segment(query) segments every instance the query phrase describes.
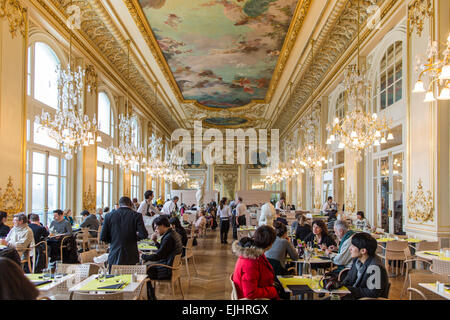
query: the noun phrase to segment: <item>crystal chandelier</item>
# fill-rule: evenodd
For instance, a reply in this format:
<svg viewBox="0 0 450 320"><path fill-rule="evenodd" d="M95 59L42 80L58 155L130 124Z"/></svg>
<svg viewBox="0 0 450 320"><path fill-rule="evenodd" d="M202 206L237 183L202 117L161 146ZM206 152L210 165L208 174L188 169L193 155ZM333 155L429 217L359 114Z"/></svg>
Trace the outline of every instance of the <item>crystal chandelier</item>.
<svg viewBox="0 0 450 320"><path fill-rule="evenodd" d="M131 169L134 167L143 165L147 162L145 153L143 148L137 146L133 140L134 133L137 129L135 125L136 121L136 115L130 116L127 112L126 115L120 114L119 117L119 147L112 146L108 147L108 151L110 155L119 166L126 169Z"/></svg>
<svg viewBox="0 0 450 320"><path fill-rule="evenodd" d="M35 122L41 125L37 128L37 132L47 129L49 137L53 139L57 142L62 153L64 153L66 161L73 159L73 154L81 150L82 146L87 146L94 145L95 141L102 142L101 137L98 131L98 124L95 115L92 121L84 114L81 105L83 95L85 76L85 71L80 66L72 71L71 54L72 56L72 31L70 31L70 37L69 62L66 69L62 69L59 64L57 68L58 79L57 83L58 91L58 100L59 108L56 112L54 118L47 112L43 110L41 115L36 115ZM90 92L90 86L88 86L86 91Z"/></svg>
<svg viewBox="0 0 450 320"><path fill-rule="evenodd" d="M441 87L440 93L437 99L442 100L450 100L450 66L449 62L450 50L450 33L447 38L446 49L442 52L443 58L439 59L438 41L429 42L427 52L427 62L422 62L420 56L416 56L416 64L415 71L418 75L418 79L414 86L413 93L425 93L426 91L424 102L431 102L436 101L433 91L433 84L438 83L438 88ZM428 84L425 90L425 85L423 79L424 74L428 79Z"/></svg>
<svg viewBox="0 0 450 320"><path fill-rule="evenodd" d="M119 147L110 146L108 149L109 154L114 159L116 164L125 169L128 170L138 166L144 166L147 161L145 152L143 146L137 146L137 141L132 140L137 129L137 120L135 115L130 116L129 107L129 98L128 87L127 85L126 94L125 115L121 114L119 116ZM130 40L127 40L127 80L130 80L129 72L130 74Z"/></svg>
<svg viewBox="0 0 450 320"><path fill-rule="evenodd" d="M371 90L367 76L367 70L370 68L366 65L360 68L359 16L360 18L359 5L358 0L358 17L357 40L357 64L349 66L344 75L344 85L347 95L347 104L353 110L342 119L336 117L331 125L327 125L327 131L331 133L327 140L326 144L338 143L338 149L347 148L356 152L358 162L362 160L362 152L366 153L373 146L378 146L387 142L387 140L393 140L394 137L389 128L392 121L387 121L386 118L379 119L376 113L371 114L364 111L366 105L369 100Z"/></svg>
<svg viewBox="0 0 450 320"><path fill-rule="evenodd" d="M310 141L305 143L304 147L297 150L296 155L294 162L296 165L304 167L305 169L314 170L320 170L326 163L332 162L332 158L328 159L328 153L327 149L321 146L316 140L316 132L318 129L320 121L320 107L316 104L311 110L309 114L305 119L302 128L304 132L306 137L310 139Z"/></svg>

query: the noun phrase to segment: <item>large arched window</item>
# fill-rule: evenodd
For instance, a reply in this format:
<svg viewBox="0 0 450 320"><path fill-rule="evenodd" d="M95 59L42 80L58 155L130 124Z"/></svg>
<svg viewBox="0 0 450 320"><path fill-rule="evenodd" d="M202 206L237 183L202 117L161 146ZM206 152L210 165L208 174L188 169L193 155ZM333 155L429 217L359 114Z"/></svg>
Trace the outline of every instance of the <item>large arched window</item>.
<svg viewBox="0 0 450 320"><path fill-rule="evenodd" d="M99 130L109 136L114 137L114 117L112 109L110 100L108 96L105 92L100 92L98 96L98 116Z"/></svg>
<svg viewBox="0 0 450 320"><path fill-rule="evenodd" d="M108 153L107 148L113 145L114 129L114 115L109 96L105 91L100 91L98 95L98 120L100 133L102 137L102 142L97 145L97 176L96 183L97 181L96 194L97 196L96 201L97 207L103 207L107 206L111 208L112 204L114 170L113 159Z"/></svg>
<svg viewBox="0 0 450 320"><path fill-rule="evenodd" d="M390 106L396 102L402 99L402 41L397 41L390 45L384 54L380 62L379 69L379 82L380 86L379 90L380 100L380 111Z"/></svg>
<svg viewBox="0 0 450 320"><path fill-rule="evenodd" d="M28 48L27 85L28 102L27 113L27 132L26 191L26 211L35 213L41 216L41 221L45 224L49 224L53 218L52 211L56 209L66 209L67 203L67 193L68 163L60 151L57 142L49 137L47 131L40 128L38 124L34 122L36 115L41 114L43 108L53 116L58 106L57 67L60 63L60 59L53 49L48 44L41 42L34 42Z"/></svg>

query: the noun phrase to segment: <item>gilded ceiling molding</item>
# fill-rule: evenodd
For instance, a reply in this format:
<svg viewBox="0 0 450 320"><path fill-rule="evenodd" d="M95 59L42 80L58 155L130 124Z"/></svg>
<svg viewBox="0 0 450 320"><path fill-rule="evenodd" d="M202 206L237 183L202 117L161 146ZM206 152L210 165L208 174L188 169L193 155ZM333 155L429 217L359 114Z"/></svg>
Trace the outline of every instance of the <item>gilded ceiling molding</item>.
<svg viewBox="0 0 450 320"><path fill-rule="evenodd" d="M19 0L0 0L0 18L7 18L9 25L9 30L13 38L16 36L18 31L25 38L26 26L26 17L27 9L22 6Z"/></svg>
<svg viewBox="0 0 450 320"><path fill-rule="evenodd" d="M180 104L192 104L199 108L203 108L206 110L215 110L216 108L205 106L194 100L185 100L179 88L155 38L146 18L137 0L123 0L142 35L147 43L152 53L171 88L175 94ZM280 54L266 95L265 100L255 100L244 106L228 108L232 110L252 108L255 104L269 104L271 100L287 61L303 24L312 0L300 0L297 5L295 13L285 38L283 46Z"/></svg>
<svg viewBox="0 0 450 320"><path fill-rule="evenodd" d="M416 32L420 38L422 33L425 19L433 16L432 0L416 0L408 6L408 18L409 32L408 37L413 31L417 27Z"/></svg>
<svg viewBox="0 0 450 320"><path fill-rule="evenodd" d="M415 194L411 191L408 197L407 201L408 215L409 219L421 222L434 221L433 211L434 207L433 198L430 190L425 193L423 190L422 181L423 180L419 179L417 187Z"/></svg>

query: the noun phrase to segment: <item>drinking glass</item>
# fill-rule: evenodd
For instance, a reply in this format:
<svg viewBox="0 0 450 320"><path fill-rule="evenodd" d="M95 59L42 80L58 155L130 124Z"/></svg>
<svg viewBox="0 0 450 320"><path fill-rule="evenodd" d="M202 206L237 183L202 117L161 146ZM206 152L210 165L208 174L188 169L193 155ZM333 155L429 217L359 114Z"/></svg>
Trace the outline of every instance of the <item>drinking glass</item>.
<svg viewBox="0 0 450 320"><path fill-rule="evenodd" d="M55 264L55 269L54 278L59 281L63 276L62 267L62 261L56 261Z"/></svg>
<svg viewBox="0 0 450 320"><path fill-rule="evenodd" d="M105 280L105 270L102 266L100 269L99 267L98 276L98 281L100 282L104 282Z"/></svg>
<svg viewBox="0 0 450 320"><path fill-rule="evenodd" d="M43 271L43 280L46 281L50 280L51 278L51 268L45 268Z"/></svg>
<svg viewBox="0 0 450 320"><path fill-rule="evenodd" d="M302 272L302 276L304 276L306 278L311 278L312 274L311 276L311 264L309 262L305 262L303 263Z"/></svg>

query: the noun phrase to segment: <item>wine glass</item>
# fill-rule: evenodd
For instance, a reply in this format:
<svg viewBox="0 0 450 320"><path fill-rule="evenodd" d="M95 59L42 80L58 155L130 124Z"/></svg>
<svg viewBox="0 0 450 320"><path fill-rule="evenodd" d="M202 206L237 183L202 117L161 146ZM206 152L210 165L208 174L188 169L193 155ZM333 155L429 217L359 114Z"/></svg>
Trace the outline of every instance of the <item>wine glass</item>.
<svg viewBox="0 0 450 320"><path fill-rule="evenodd" d="M105 280L105 276L106 276L105 272L105 268L101 267L100 269L99 267L98 276L97 278L99 282L104 282Z"/></svg>

